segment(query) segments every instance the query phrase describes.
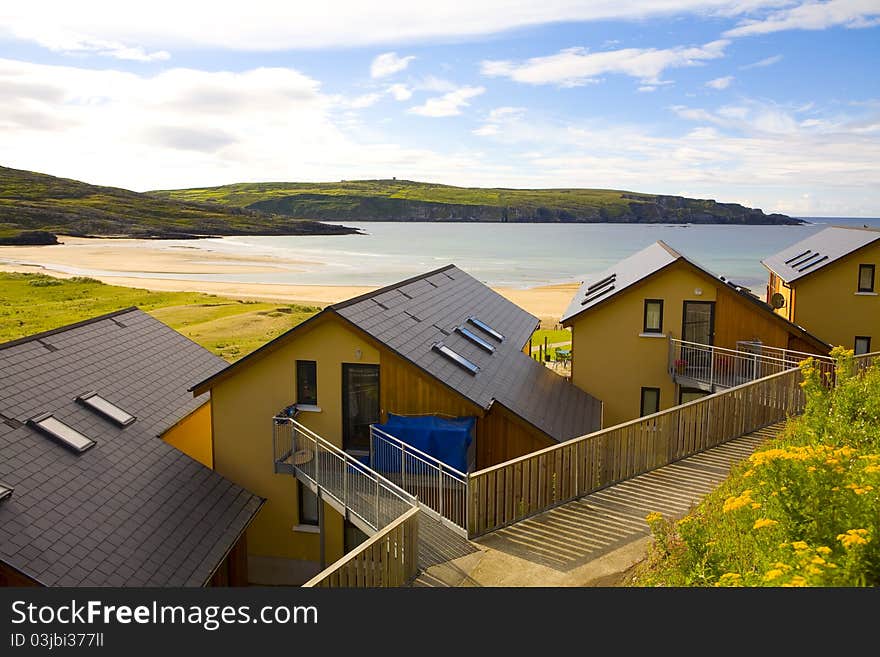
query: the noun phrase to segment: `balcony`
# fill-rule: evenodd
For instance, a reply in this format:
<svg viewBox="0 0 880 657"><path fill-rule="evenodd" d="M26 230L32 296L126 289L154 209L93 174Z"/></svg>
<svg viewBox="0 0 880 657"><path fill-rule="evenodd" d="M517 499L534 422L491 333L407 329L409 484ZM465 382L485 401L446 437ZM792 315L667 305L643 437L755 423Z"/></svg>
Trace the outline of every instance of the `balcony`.
<svg viewBox="0 0 880 657"><path fill-rule="evenodd" d="M818 361L823 369L833 370L833 363L829 357L775 347L769 347L757 342L739 341L735 350L670 338L668 367L672 380L684 387L698 389L711 393L733 387L798 367L799 362L811 357Z"/></svg>

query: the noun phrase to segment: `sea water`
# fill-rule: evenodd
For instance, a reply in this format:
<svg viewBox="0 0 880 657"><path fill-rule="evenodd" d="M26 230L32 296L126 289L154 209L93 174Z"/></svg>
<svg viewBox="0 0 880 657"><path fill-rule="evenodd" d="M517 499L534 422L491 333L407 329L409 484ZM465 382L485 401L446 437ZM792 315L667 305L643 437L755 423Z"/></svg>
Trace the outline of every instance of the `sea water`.
<svg viewBox="0 0 880 657"><path fill-rule="evenodd" d="M491 286L531 287L582 280L660 239L711 271L759 292L766 283L767 273L759 261L829 225L880 226L880 219L805 218L810 224L798 226L696 225L666 224L513 224L475 223L343 222L364 232L360 235L326 236L248 236L151 242L149 246L172 250L197 250L210 253L212 261L224 265L224 256L273 257L276 271L204 274L125 272L106 272L84 268L69 268L71 273L256 283L383 286L452 263Z"/></svg>

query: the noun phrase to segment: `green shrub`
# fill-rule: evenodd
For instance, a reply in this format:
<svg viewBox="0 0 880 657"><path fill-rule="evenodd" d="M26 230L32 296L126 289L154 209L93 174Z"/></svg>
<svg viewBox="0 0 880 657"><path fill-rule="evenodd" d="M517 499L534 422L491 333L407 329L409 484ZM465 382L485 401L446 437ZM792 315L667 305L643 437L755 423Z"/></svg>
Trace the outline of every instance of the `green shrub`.
<svg viewBox="0 0 880 657"><path fill-rule="evenodd" d="M789 420L782 435L733 469L727 481L703 501L689 516L677 522L652 513L647 519L655 538L649 559L634 581L636 585L722 586L860 586L880 584L880 368L877 364L855 375L851 351L835 350L836 364L833 389L810 360L802 364L807 405L803 416Z"/></svg>

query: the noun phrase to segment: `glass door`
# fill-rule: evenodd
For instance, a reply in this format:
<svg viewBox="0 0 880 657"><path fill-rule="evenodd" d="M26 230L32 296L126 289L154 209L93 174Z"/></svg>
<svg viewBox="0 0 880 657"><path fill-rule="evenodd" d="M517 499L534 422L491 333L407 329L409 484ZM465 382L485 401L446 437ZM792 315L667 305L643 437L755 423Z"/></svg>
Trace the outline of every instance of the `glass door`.
<svg viewBox="0 0 880 657"><path fill-rule="evenodd" d="M714 341L714 316L715 302L683 301L682 339L689 342L712 345Z"/></svg>
<svg viewBox="0 0 880 657"><path fill-rule="evenodd" d="M342 379L343 449L354 454L369 455L369 425L380 422L379 369L378 365L344 364L342 366Z"/></svg>

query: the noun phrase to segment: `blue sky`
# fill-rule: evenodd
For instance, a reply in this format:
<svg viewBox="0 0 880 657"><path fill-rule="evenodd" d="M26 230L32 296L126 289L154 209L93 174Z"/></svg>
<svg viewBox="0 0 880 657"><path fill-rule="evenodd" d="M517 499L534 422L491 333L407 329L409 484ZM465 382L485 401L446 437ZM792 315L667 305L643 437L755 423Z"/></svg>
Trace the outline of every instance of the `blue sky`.
<svg viewBox="0 0 880 657"><path fill-rule="evenodd" d="M329 180L392 177L474 186L541 187L601 187L712 198L803 216L880 216L880 4L875 0L631 0L579 2L568 0L488 0L460 3L330 0L320 3L154 1L137 7L104 0L73 2L34 1L0 9L0 164L140 190L266 180Z"/></svg>

